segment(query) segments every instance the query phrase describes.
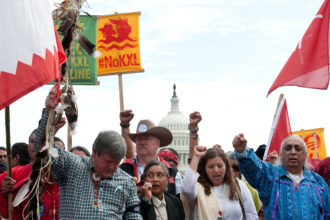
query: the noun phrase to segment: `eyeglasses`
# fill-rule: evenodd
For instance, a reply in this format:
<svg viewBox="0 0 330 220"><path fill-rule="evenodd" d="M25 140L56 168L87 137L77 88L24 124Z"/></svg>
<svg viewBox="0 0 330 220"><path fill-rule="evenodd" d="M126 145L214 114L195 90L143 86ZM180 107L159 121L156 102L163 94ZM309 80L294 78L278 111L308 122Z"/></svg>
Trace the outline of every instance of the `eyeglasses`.
<svg viewBox="0 0 330 220"><path fill-rule="evenodd" d="M5 160L7 156L5 155L0 155L0 159L4 158Z"/></svg>
<svg viewBox="0 0 330 220"><path fill-rule="evenodd" d="M232 167L233 170L236 171L240 171L239 165L235 164L233 164Z"/></svg>

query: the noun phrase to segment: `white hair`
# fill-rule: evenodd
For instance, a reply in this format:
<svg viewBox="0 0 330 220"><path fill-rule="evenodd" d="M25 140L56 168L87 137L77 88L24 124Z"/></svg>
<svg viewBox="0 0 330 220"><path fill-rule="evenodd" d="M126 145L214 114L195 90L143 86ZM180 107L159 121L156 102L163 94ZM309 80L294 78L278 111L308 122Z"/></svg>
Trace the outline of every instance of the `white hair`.
<svg viewBox="0 0 330 220"><path fill-rule="evenodd" d="M280 154L282 154L282 149L283 151L284 144L289 138L294 137L298 138L303 144L305 153L307 154L307 146L304 140L298 135L292 134L294 135L290 135L283 140L280 147Z"/></svg>
<svg viewBox="0 0 330 220"><path fill-rule="evenodd" d="M305 142L299 135L293 135L295 134L291 135L290 135L283 140L280 147L280 155L278 159L274 162L274 165L282 165L281 154L282 156L282 151L284 147L284 143L290 138L292 137L296 137L296 138L300 139L303 144L304 148L305 154L307 154L307 146ZM312 167L312 165L306 161L308 160L306 158L304 165L305 168L310 170Z"/></svg>

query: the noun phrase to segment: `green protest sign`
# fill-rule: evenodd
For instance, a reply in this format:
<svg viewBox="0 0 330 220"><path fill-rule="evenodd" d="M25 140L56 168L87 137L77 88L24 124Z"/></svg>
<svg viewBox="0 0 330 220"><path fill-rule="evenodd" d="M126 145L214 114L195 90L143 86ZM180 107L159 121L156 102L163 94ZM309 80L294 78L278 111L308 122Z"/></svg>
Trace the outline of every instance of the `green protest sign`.
<svg viewBox="0 0 330 220"><path fill-rule="evenodd" d="M71 80L73 85L93 85L97 84L97 72L96 59L88 54L85 50L81 48L76 38L71 45L71 54L67 59L68 67L68 71L71 76ZM78 24L79 28L76 32L80 32L86 37L94 44L96 43L96 35L97 17L95 16L90 17L85 15L80 15L79 17Z"/></svg>

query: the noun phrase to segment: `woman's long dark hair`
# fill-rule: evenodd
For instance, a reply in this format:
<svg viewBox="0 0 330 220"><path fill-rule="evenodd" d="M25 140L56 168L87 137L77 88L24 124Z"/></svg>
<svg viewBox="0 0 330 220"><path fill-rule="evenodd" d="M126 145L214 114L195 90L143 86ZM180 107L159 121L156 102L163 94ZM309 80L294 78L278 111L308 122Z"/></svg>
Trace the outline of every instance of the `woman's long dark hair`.
<svg viewBox="0 0 330 220"><path fill-rule="evenodd" d="M229 191L229 199L232 200L238 200L238 196L237 195L239 191L237 184L235 182L230 164L228 158L225 153L221 149L217 148L211 148L209 149L208 149L205 155L201 157L201 158L198 165L197 171L199 174L198 182L204 187L204 191L206 195L210 195L211 191L211 187L213 187L213 183L212 183L207 175L206 170L206 164L208 160L218 157L220 157L223 161L226 167L226 172L224 176L224 181L223 179L224 184L228 184L230 190Z"/></svg>

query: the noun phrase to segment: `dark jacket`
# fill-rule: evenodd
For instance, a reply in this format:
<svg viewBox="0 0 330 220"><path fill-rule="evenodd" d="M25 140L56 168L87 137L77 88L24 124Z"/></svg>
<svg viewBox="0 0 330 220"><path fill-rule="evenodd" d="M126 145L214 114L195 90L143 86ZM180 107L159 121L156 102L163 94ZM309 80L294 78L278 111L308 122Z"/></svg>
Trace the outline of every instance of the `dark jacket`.
<svg viewBox="0 0 330 220"><path fill-rule="evenodd" d="M169 163L164 160L163 161L160 157L160 161L164 163L167 167L169 171L170 177L169 176L168 190L167 192L173 195L176 195L175 176L176 178L177 172L178 170L174 167L172 167ZM136 177L137 169L136 171L137 167L133 165L133 158L129 158L120 165L120 168L130 175L134 177Z"/></svg>
<svg viewBox="0 0 330 220"><path fill-rule="evenodd" d="M168 218L168 220L183 220L185 219L184 210L181 200L179 198L168 193L164 193L165 197L166 207ZM142 216L144 220L156 220L156 215L155 210L153 204L149 204L142 199L142 197L140 197L140 202L141 200L140 207L140 211Z"/></svg>

